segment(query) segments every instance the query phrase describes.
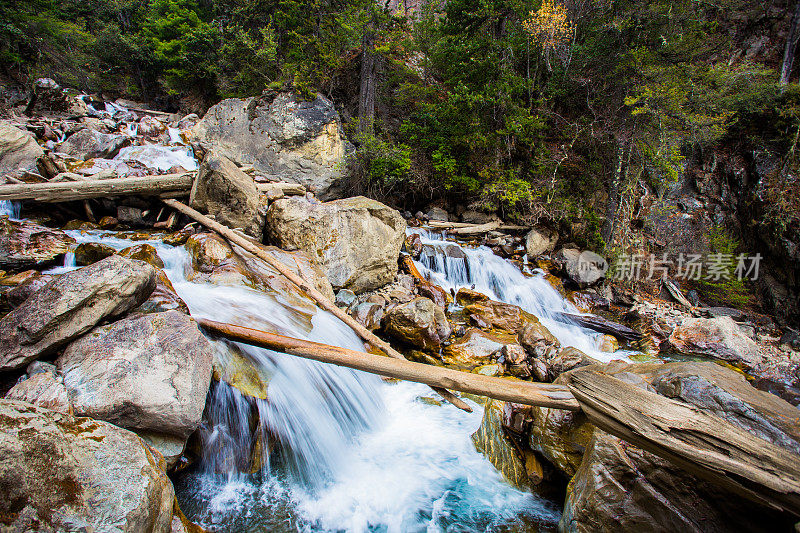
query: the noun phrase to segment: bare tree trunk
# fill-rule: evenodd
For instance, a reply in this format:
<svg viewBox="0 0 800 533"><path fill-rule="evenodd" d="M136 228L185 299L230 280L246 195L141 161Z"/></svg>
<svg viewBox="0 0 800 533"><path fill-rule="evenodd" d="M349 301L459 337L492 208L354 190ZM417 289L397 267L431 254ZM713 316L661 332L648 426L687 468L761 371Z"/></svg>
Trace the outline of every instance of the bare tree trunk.
<svg viewBox="0 0 800 533"><path fill-rule="evenodd" d="M375 52L375 18L369 24L366 32L362 40L362 58L360 74L359 107L359 133L373 133L374 127L376 92L377 79L380 71L380 58Z"/></svg>
<svg viewBox="0 0 800 533"><path fill-rule="evenodd" d="M784 85L788 84L792 71L797 43L800 38L800 1L798 1L795 6L790 25L789 33L787 37L782 65L779 84Z"/></svg>
<svg viewBox="0 0 800 533"><path fill-rule="evenodd" d="M625 160L625 149L626 141L618 140L617 151L617 165L609 187L606 214L606 218L603 228L603 239L609 246L614 232L617 208L619 204L619 192L622 180L624 162Z"/></svg>

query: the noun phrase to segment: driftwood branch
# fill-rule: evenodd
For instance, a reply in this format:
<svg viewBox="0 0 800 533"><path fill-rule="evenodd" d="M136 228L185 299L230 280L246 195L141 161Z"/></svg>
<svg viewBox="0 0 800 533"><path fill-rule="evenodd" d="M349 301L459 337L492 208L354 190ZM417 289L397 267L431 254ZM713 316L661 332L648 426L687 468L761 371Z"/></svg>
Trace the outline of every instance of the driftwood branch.
<svg viewBox="0 0 800 533"><path fill-rule="evenodd" d="M531 228L527 226L514 225L497 223L497 226L487 230L478 230L476 229L496 223L480 224L449 222L437 221L433 220L428 222L428 224L431 228L447 230L474 230L475 234L480 233L484 233L495 230L506 231L519 231L528 230Z"/></svg>
<svg viewBox="0 0 800 533"><path fill-rule="evenodd" d="M703 411L692 405L670 399L622 381L601 371L585 369L567 373L569 387L586 415L594 425L645 450L664 458L681 467L687 471L756 502L800 516L800 456L761 439L721 418Z"/></svg>
<svg viewBox="0 0 800 533"><path fill-rule="evenodd" d="M302 290L319 304L325 310L337 317L350 327L364 340L394 358L405 360L404 356L395 350L386 342L382 340L338 307L324 295L305 280L269 254L255 242L244 237L225 226L203 215L197 211L175 200L163 200L167 205L197 221L248 252L265 261ZM455 406L466 411L472 411L467 404L447 390L439 388L433 389Z"/></svg>
<svg viewBox="0 0 800 533"><path fill-rule="evenodd" d="M642 334L622 324L594 315L580 315L571 313L557 312L558 315L570 320L586 328L602 333L614 335L629 342L635 342L641 340Z"/></svg>
<svg viewBox="0 0 800 533"><path fill-rule="evenodd" d="M96 198L132 195L149 196L160 196L165 195L172 196L189 194L195 177L190 173L96 180L4 185L0 187L0 200L30 200L49 203L74 201Z"/></svg>
<svg viewBox="0 0 800 533"><path fill-rule="evenodd" d="M580 407L566 386L560 385L526 382L486 376L394 358L378 357L367 353L294 338L215 321L199 319L198 323L211 334L235 341L258 346L289 354L394 378L423 383L434 387L451 389L516 403L577 411Z"/></svg>

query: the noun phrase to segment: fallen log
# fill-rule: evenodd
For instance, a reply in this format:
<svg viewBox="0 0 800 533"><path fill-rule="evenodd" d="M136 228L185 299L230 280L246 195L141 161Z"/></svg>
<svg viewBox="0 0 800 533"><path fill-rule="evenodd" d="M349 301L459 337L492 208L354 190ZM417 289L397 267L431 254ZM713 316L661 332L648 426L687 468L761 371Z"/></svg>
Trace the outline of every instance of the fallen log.
<svg viewBox="0 0 800 533"><path fill-rule="evenodd" d="M484 224L471 226L472 227L463 227L450 229L448 232L454 235L477 235L487 233L499 229L501 225L499 221Z"/></svg>
<svg viewBox="0 0 800 533"><path fill-rule="evenodd" d="M566 386L559 385L518 381L486 376L394 358L378 357L367 353L289 337L235 325L198 318L198 324L210 333L231 340L262 347L296 356L364 371L388 377L422 383L435 387L451 389L516 403L576 411L581 408Z"/></svg>
<svg viewBox="0 0 800 533"><path fill-rule="evenodd" d="M435 229L443 229L447 230L451 229L470 228L474 228L480 225L469 223L435 221L433 220L428 222L428 226ZM518 225L500 224L496 229L502 231L516 231L529 230L531 227Z"/></svg>
<svg viewBox="0 0 800 533"><path fill-rule="evenodd" d="M268 196L277 197L299 195L305 195L306 191L305 185L283 182L268 182L266 183L256 183L257 190L262 193Z"/></svg>
<svg viewBox="0 0 800 533"><path fill-rule="evenodd" d="M341 309L305 280L282 263L266 252L260 245L178 201L164 199L164 203L218 233L226 239L266 262L303 291L314 300L325 310L337 317L350 327L365 341L374 346L393 358L405 360L404 356L392 348L387 342L383 341ZM473 411L467 404L447 390L439 388L433 389L449 402L463 410L470 412Z"/></svg>
<svg viewBox="0 0 800 533"><path fill-rule="evenodd" d="M800 516L800 456L766 441L715 415L707 413L692 405L676 401L627 383L602 371L586 369L565 374L570 389L590 421L596 426L643 449L668 460L687 471L756 502Z"/></svg>
<svg viewBox="0 0 800 533"><path fill-rule="evenodd" d="M622 324L594 315L580 315L571 313L557 312L556 314L586 328L602 333L613 335L623 339L629 342L636 342L642 339L642 334Z"/></svg>
<svg viewBox="0 0 800 533"><path fill-rule="evenodd" d="M97 180L53 182L45 183L4 185L0 186L0 200L30 200L49 203L64 202L90 199L95 198L134 195L146 196L177 195L186 195L190 192L194 179L194 175L190 173Z"/></svg>

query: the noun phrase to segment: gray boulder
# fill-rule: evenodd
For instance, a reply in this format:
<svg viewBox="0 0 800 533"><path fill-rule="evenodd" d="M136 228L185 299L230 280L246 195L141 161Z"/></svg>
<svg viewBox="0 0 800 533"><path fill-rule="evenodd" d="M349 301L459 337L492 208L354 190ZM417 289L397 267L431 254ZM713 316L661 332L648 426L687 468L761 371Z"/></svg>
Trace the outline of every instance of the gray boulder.
<svg viewBox="0 0 800 533"><path fill-rule="evenodd" d="M602 279L608 269L608 263L602 256L590 251L581 251L571 248L563 248L553 255L554 261L561 266L567 275L581 287L586 287Z"/></svg>
<svg viewBox="0 0 800 533"><path fill-rule="evenodd" d="M529 257L532 258L552 252L554 249L558 239L558 235L553 231L546 228L533 228L526 236L525 240L526 252Z"/></svg>
<svg viewBox="0 0 800 533"><path fill-rule="evenodd" d="M263 218L259 211L259 192L252 177L243 172L225 156L215 151L211 151L206 154L191 192L190 203L193 208L210 213L219 222L235 228L241 228L250 235L261 241L263 229Z"/></svg>
<svg viewBox="0 0 800 533"><path fill-rule="evenodd" d="M69 137L58 147L58 151L77 158L85 160L96 158L103 158L110 159L116 156L122 148L131 144L131 138L125 135L101 133L91 128L85 128L75 133Z"/></svg>
<svg viewBox="0 0 800 533"><path fill-rule="evenodd" d="M450 220L447 211L439 207L431 207L425 215L429 220L446 222Z"/></svg>
<svg viewBox="0 0 800 533"><path fill-rule="evenodd" d="M335 199L341 195L347 176L347 153L350 149L344 135L339 116L331 102L320 94L312 101L306 101L291 92L272 95L246 99L226 99L209 109L205 116L193 129L193 139L208 146L240 165L252 166L261 174L274 179L304 185L323 200Z"/></svg>
<svg viewBox="0 0 800 533"><path fill-rule="evenodd" d="M303 250L313 259L317 260L334 288L347 288L359 293L380 287L392 281L397 273L397 259L405 236L406 222L398 212L379 202L362 197L356 197L324 203L314 203L298 196L277 200L271 204L266 217L266 232L273 244L288 250Z"/></svg>
<svg viewBox="0 0 800 533"><path fill-rule="evenodd" d="M213 351L211 346L190 317L176 310L128 317L105 326L98 327L69 345L56 362L76 414L107 421L128 429L153 431L186 438L197 428L200 423L210 382Z"/></svg>
<svg viewBox="0 0 800 533"><path fill-rule="evenodd" d="M678 326L674 329L669 338L669 344L679 352L695 355L703 355L727 361L733 363L741 363L750 368L758 367L765 359L758 344L747 336L731 317L721 317L719 318L687 318Z"/></svg>
<svg viewBox="0 0 800 533"><path fill-rule="evenodd" d="M153 267L145 263L116 256L112 256L90 266L64 274L46 285L32 295L19 306L0 320L0 370L8 370L22 367L34 359L52 354L105 319L117 316L141 304L150 295L156 284L156 272Z"/></svg>
<svg viewBox="0 0 800 533"><path fill-rule="evenodd" d="M44 155L44 151L38 144L32 134L12 125L4 121L0 121L0 174L10 173L21 169L28 170L32 170L36 168L36 161L39 157Z"/></svg>
<svg viewBox="0 0 800 533"><path fill-rule="evenodd" d="M78 418L20 401L0 400L0 511L4 531L48 531L169 532L173 513L174 489L164 470L164 461L135 434L107 423L86 418Z"/></svg>

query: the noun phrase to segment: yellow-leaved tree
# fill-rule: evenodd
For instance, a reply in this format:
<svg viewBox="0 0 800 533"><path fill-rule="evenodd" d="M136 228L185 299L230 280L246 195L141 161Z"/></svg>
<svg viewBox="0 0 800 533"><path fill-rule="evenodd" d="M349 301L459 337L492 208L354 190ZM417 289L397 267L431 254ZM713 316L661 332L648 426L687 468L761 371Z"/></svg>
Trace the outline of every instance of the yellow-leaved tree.
<svg viewBox="0 0 800 533"><path fill-rule="evenodd" d="M563 61L568 60L568 53L575 29L574 25L569 19L567 9L561 4L553 0L543 0L541 7L536 11L531 11L528 19L523 22L523 28L530 35L532 39L541 45L548 69L552 71L551 58L554 53Z"/></svg>

